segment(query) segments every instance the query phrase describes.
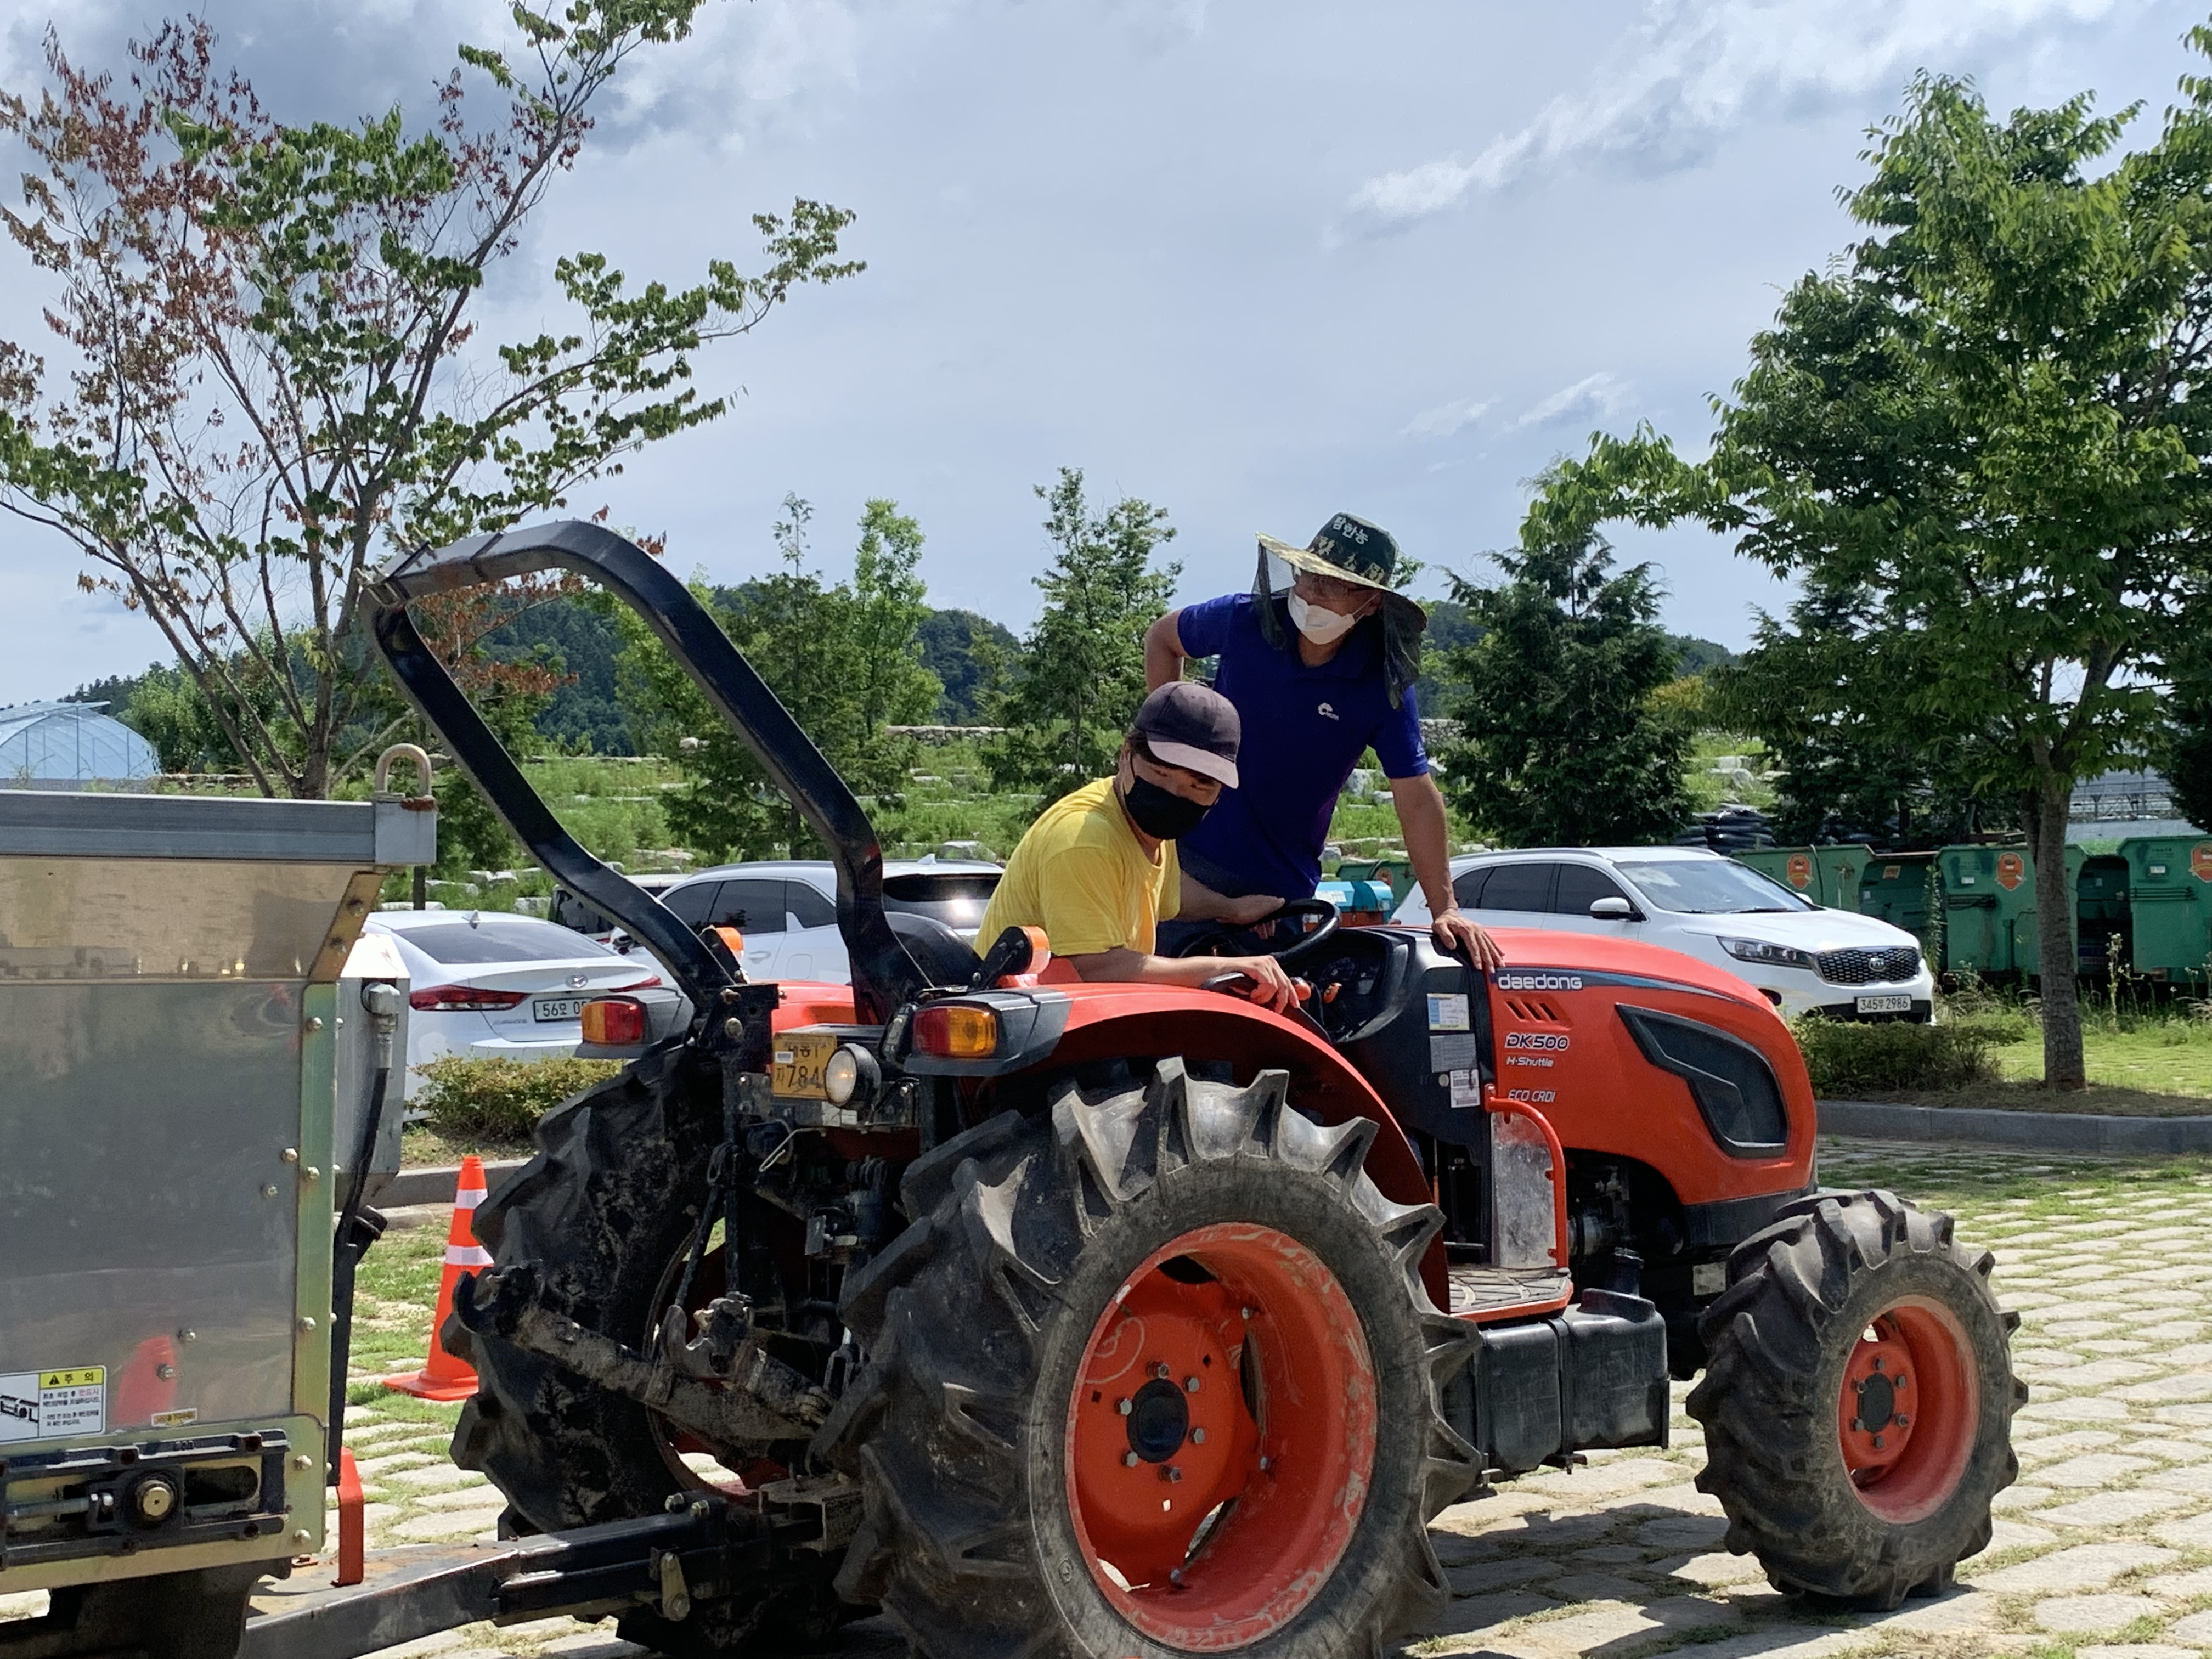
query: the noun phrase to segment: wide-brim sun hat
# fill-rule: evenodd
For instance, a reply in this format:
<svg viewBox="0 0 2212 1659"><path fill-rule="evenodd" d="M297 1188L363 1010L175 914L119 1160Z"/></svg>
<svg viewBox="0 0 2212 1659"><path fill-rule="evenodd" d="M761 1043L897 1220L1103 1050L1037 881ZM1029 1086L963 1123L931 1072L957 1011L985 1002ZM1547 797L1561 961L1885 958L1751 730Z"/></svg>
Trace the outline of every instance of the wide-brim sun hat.
<svg viewBox="0 0 2212 1659"><path fill-rule="evenodd" d="M1419 677L1420 636L1428 624L1425 612L1416 601L1393 587L1401 558L1395 538L1378 526L1352 514L1339 512L1304 546L1298 547L1263 533L1258 535L1259 559L1254 596L1261 601L1261 628L1272 643L1281 644L1274 618L1270 557L1280 560L1290 568L1370 589L1384 596L1380 612L1386 676L1393 708L1401 703L1405 690Z"/></svg>

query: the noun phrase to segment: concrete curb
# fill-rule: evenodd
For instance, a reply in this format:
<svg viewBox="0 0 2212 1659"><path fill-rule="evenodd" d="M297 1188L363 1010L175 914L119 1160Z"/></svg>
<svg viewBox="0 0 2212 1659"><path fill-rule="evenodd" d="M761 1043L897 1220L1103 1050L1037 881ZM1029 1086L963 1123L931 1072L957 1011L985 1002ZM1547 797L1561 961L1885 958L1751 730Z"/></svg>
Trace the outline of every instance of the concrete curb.
<svg viewBox="0 0 2212 1659"><path fill-rule="evenodd" d="M1817 1103L1819 1131L1846 1137L2008 1146L2056 1152L2212 1152L2212 1116L2157 1118L2018 1111L1989 1109L1949 1109L1878 1103L1822 1099Z"/></svg>
<svg viewBox="0 0 2212 1659"><path fill-rule="evenodd" d="M380 1209L430 1205L450 1207L457 1188L459 1165L406 1168L370 1192L368 1200ZM495 1190L504 1180L523 1168L527 1159L513 1159L483 1164L488 1189Z"/></svg>

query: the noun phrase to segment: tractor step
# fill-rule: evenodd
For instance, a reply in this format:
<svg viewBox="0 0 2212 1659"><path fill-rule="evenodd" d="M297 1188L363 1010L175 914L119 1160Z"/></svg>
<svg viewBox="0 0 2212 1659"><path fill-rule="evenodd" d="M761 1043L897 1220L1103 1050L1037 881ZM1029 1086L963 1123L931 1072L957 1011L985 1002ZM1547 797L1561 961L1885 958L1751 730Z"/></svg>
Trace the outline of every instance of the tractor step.
<svg viewBox="0 0 2212 1659"><path fill-rule="evenodd" d="M1456 1263L1449 1267L1449 1312L1453 1316L1478 1318L1520 1311L1547 1311L1562 1304L1571 1295L1571 1276L1565 1271L1546 1267L1506 1268Z"/></svg>

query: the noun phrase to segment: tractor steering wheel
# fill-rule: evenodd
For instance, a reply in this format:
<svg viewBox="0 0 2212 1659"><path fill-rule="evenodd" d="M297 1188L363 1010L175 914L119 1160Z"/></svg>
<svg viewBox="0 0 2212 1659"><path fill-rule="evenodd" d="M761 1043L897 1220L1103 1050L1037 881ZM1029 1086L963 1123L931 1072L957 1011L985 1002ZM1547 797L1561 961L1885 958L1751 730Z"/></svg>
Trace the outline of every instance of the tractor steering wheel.
<svg viewBox="0 0 2212 1659"><path fill-rule="evenodd" d="M1271 955L1286 968L1314 952L1332 936L1340 924L1340 915L1334 901L1316 896L1290 901L1272 914L1248 925L1224 924L1193 937L1175 952L1179 958L1243 953ZM1245 948L1245 935L1305 915L1318 918L1318 926L1253 951Z"/></svg>

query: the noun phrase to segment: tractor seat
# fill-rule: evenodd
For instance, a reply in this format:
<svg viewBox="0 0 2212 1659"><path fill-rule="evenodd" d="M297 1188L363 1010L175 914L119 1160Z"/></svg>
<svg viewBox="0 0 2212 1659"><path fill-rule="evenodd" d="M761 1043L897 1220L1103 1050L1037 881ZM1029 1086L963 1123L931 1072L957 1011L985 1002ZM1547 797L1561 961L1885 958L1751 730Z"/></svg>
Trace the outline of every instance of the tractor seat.
<svg viewBox="0 0 2212 1659"><path fill-rule="evenodd" d="M891 927L933 987L969 988L982 966L981 958L963 936L942 921L921 914L895 911L887 915Z"/></svg>

